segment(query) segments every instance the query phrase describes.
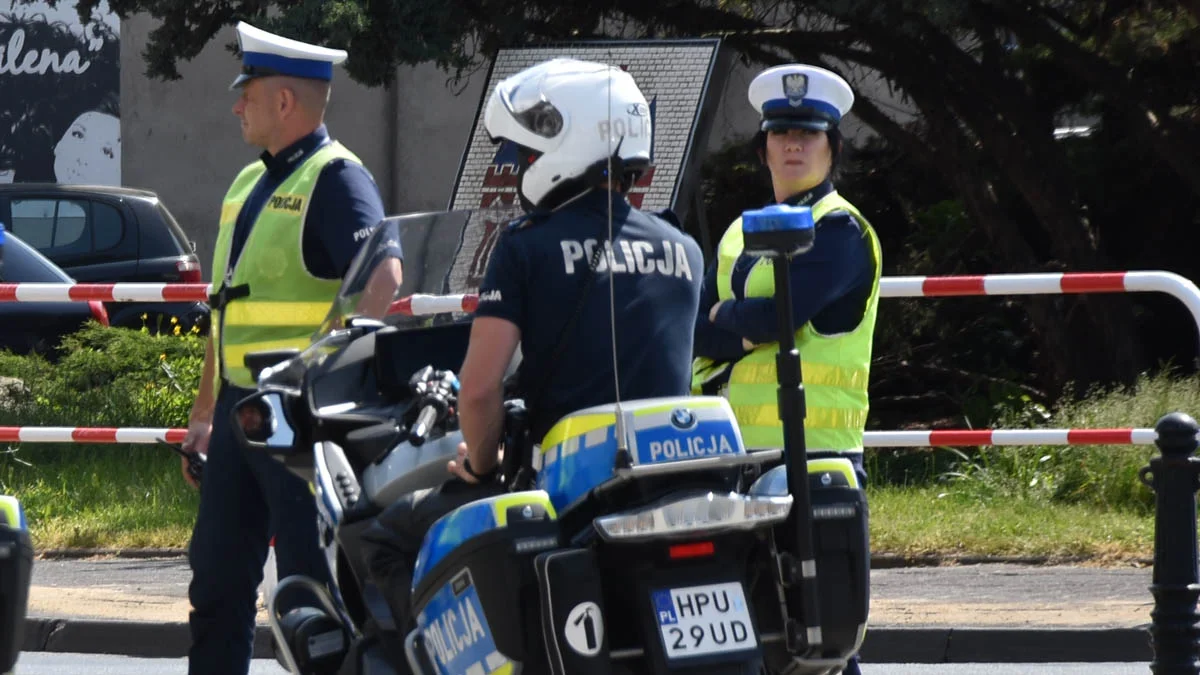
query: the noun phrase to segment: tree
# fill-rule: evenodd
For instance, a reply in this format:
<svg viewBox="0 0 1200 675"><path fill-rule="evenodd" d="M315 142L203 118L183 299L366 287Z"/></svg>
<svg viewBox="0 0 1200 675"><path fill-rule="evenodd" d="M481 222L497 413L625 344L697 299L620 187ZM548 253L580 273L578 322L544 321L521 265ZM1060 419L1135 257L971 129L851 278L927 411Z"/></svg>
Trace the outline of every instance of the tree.
<svg viewBox="0 0 1200 675"><path fill-rule="evenodd" d="M460 75L500 47L553 40L607 37L720 35L747 59L766 65L795 60L822 64L844 73L866 69L877 72L921 113L916 123L898 124L878 102L859 96L854 113L906 156L910 167L936 179L957 196L974 227L984 234L992 268L976 272L1055 270L1080 271L1112 270L1137 259L1129 254L1124 230L1144 213L1144 203L1114 204L1108 195L1134 185L1159 200L1169 217L1140 225L1165 240L1168 227L1185 231L1196 224L1200 194L1200 95L1193 83L1200 52L1200 2L1170 3L1153 0L735 0L586 0L565 3L557 0L250 0L198 3L188 0L109 0L120 16L146 11L159 20L144 53L149 76L175 78L177 60L193 58L223 26L244 19L271 30L351 51L347 66L351 78L370 86L390 84L397 66L432 61ZM1032 298L1029 315L1040 341L1039 379L1058 388L1065 383L1130 382L1144 364L1131 308L1125 297ZM1055 127L1068 116L1101 120L1085 153L1055 138ZM79 12L87 14L98 0L79 0Z"/></svg>

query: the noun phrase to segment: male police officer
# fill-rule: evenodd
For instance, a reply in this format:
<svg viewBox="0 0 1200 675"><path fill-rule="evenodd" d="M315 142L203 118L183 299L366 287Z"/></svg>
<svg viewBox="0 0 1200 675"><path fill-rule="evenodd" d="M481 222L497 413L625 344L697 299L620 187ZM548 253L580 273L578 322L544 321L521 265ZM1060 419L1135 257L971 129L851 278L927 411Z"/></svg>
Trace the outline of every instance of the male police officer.
<svg viewBox="0 0 1200 675"><path fill-rule="evenodd" d="M503 418L503 377L520 342L523 358L518 380L529 410L531 438L538 442L560 417L576 410L614 401L618 372L621 400L688 394L693 320L698 307L702 254L695 241L668 222L630 207L623 194L649 165L651 130L647 101L629 74L608 65L557 58L527 69L497 84L485 111L485 126L493 139L516 143L520 152L519 193L529 215L508 226L489 260L460 378L459 411L464 443L448 467L455 477L439 488L410 495L381 514L366 535L370 576L388 597L399 631L411 630L410 589L413 565L425 532L437 518L460 505L500 490L495 480ZM610 279L615 286L610 306Z"/></svg>
<svg viewBox="0 0 1200 675"><path fill-rule="evenodd" d="M355 155L329 137L323 122L334 65L346 59L346 52L289 40L239 22L238 35L243 55L242 73L230 86L241 93L233 108L246 142L264 150L260 158L240 171L224 198L213 265L212 331L205 357L202 385L191 413L184 450L209 454L189 553L193 576L190 587L192 644L188 672L226 675L248 672L255 621L255 601L270 538L274 534L279 577L301 573L328 584L330 573L318 546L315 503L306 485L264 454L247 452L236 443L230 427L232 405L250 393L255 383L243 359L249 352L307 346L314 329L321 322L360 243L385 214L374 180ZM393 293L400 281L398 266L382 283Z"/></svg>

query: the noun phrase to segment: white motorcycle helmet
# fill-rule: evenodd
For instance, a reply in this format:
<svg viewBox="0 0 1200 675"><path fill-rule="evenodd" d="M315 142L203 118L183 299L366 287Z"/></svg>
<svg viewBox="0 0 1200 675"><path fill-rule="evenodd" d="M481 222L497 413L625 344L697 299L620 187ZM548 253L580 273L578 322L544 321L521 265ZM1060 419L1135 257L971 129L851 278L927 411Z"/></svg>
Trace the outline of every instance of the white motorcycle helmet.
<svg viewBox="0 0 1200 675"><path fill-rule="evenodd" d="M484 126L494 142L506 140L519 146L520 157L518 191L527 210L556 203L587 190L607 179L608 158L613 157L613 172L619 180L633 180L650 166L652 127L646 99L631 76L621 69L598 63L560 57L531 67L499 82L490 96L484 115ZM552 199L547 204L546 197L557 190Z"/></svg>

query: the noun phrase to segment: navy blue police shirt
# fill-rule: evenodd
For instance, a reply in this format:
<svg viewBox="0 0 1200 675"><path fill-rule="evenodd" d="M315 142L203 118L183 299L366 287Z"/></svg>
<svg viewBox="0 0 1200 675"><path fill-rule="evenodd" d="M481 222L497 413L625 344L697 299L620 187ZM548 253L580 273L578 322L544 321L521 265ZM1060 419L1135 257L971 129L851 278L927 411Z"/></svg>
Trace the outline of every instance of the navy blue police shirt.
<svg viewBox="0 0 1200 675"><path fill-rule="evenodd" d="M876 262L872 256L871 246L862 224L847 211L835 211L816 221L814 245L807 253L794 257L790 263L792 307L795 326L799 328L811 320L816 330L825 335L842 333L853 329L863 319L873 283ZM718 361L735 361L747 353L742 343L743 337L756 345L777 341L778 324L774 298L744 298L743 290L750 271L759 258L743 253L735 263L730 279L735 301L724 303L713 322L709 320L710 308L718 302L716 279L717 266L715 259L705 275L699 311L695 319L695 354ZM810 190L785 200L787 204L810 206L835 189L829 180Z"/></svg>
<svg viewBox="0 0 1200 675"><path fill-rule="evenodd" d="M702 252L694 239L663 219L632 208L621 195L594 190L550 215L507 227L492 252L480 291L476 316L506 319L520 328L522 360L518 384L530 407L530 430L538 443L558 419L574 411L616 401L609 282L611 274L615 287L616 353L622 400L689 394L693 320L697 311L703 265ZM581 313L556 362L550 363L560 335L580 301L585 275L596 249L602 251ZM615 246L608 248L608 205L611 198Z"/></svg>
<svg viewBox="0 0 1200 675"><path fill-rule="evenodd" d="M305 217L302 244L303 259L306 267L313 276L326 279L342 279L353 258L374 227L384 218L384 209L378 189L370 172L362 165L339 158L326 165L320 173ZM291 173L317 150L331 141L324 124L314 131L290 145L274 156L264 151L260 157L267 169L250 194L237 217L231 245L229 264L231 270L245 244L252 226L268 198Z"/></svg>

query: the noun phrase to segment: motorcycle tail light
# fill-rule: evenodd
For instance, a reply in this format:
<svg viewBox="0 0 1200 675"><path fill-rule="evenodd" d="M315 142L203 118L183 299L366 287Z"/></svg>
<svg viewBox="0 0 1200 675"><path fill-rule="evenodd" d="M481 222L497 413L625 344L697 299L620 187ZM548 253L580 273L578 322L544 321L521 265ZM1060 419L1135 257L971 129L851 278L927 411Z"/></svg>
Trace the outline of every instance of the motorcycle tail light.
<svg viewBox="0 0 1200 675"><path fill-rule="evenodd" d="M683 496L673 495L656 504L638 509L604 516L594 519L593 524L604 539L626 541L668 536L672 537L700 532L709 533L733 530L747 530L782 521L788 517L793 500L790 495L776 496L749 496L736 493L723 494L708 492Z"/></svg>

